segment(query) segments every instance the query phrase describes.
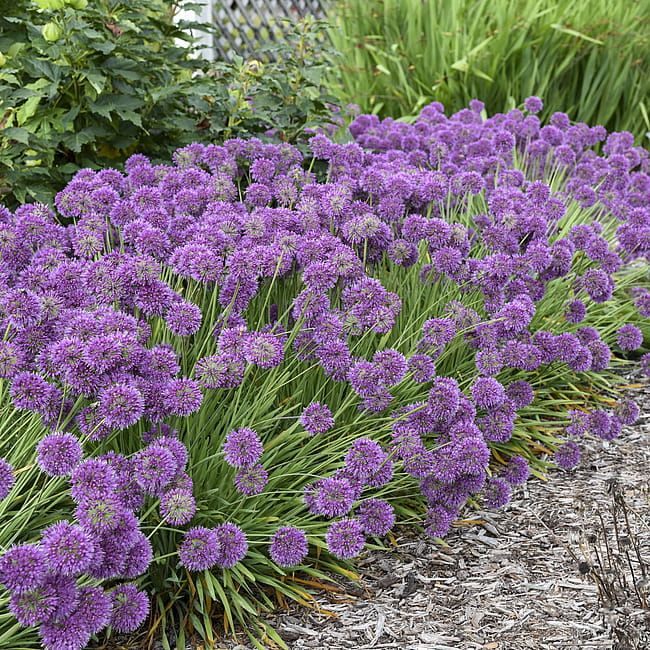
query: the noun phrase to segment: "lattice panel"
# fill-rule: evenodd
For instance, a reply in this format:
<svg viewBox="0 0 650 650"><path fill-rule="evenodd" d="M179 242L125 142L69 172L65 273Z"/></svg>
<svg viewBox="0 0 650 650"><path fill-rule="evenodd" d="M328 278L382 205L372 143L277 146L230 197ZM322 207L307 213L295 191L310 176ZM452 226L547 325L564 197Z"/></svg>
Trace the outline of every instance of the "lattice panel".
<svg viewBox="0 0 650 650"><path fill-rule="evenodd" d="M218 32L215 41L215 48L219 56L229 60L236 54L245 57L260 57L259 47L283 39L286 26L285 20L294 21L309 15L318 18L323 18L325 14L323 0L213 0L213 20Z"/></svg>

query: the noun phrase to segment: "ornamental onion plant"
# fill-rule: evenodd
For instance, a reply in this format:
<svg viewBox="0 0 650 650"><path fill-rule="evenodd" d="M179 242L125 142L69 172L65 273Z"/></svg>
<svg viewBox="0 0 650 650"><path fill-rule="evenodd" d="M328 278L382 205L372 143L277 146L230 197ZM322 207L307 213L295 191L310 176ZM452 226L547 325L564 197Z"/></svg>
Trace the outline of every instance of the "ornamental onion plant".
<svg viewBox="0 0 650 650"><path fill-rule="evenodd" d="M630 354L643 354L650 312L647 257L650 246L650 161L628 132L608 134L555 113L544 127L536 116L543 104L532 96L521 110L487 117L481 101L447 118L440 103L427 106L413 125L362 114L350 126L351 141L341 144L315 134L308 158L293 147L237 138L220 145L193 144L177 151L171 165L155 165L142 155L131 156L124 170L83 170L56 196L56 211L40 203L0 212L1 314L5 334L1 345L0 494L0 581L4 586L0 641L17 648L84 648L94 636L145 631L162 637L163 646L184 648L187 634L199 635L210 646L218 635L242 629L258 647L283 641L257 615L288 599L309 603L309 588L335 571L351 575L352 559L390 534L395 523L417 525L436 539L444 537L466 506L502 507L531 473L542 476L553 463L567 470L577 464L584 435L611 440L638 417L638 407L618 396L616 367ZM648 353L640 358L650 372Z"/></svg>

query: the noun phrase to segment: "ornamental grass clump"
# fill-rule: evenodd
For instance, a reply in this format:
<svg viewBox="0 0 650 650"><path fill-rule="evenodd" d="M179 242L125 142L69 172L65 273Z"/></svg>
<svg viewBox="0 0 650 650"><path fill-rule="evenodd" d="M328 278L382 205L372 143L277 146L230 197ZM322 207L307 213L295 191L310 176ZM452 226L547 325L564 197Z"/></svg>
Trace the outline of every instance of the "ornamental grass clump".
<svg viewBox="0 0 650 650"><path fill-rule="evenodd" d="M1 310L5 336L0 346L0 456L1 581L12 613L0 614L0 642L36 648L83 648L94 635L136 631L144 624L168 646L184 647L187 632L211 642L240 625L257 645L283 642L256 614L287 598L308 603L308 589L334 570L351 575L348 562L403 522L420 526L435 538L445 536L466 506L504 507L516 486L549 468L548 456L557 451L556 465L569 469L578 461L581 439L588 434L610 441L639 415L633 404L616 399L617 376L609 368L620 354L642 354L647 322L650 181L648 152L634 146L630 135L572 123L559 112L544 127L535 115L517 110L487 118L476 102L448 118L439 103L426 107L413 125L363 115L351 124L352 143L338 144L321 134L312 139L309 159L292 146L236 138L219 146L194 144L176 151L172 165L156 165L140 154L130 157L124 170L81 170L55 200L57 212L39 203L0 212ZM537 111L541 100L531 97L525 105Z"/></svg>

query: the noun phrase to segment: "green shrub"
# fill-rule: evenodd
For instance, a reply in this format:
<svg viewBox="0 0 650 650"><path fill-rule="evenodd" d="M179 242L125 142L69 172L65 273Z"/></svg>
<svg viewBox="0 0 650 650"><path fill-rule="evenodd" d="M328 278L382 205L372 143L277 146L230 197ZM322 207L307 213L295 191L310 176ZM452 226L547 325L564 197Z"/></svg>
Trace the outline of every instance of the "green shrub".
<svg viewBox="0 0 650 650"><path fill-rule="evenodd" d="M130 154L141 151L156 160L168 160L173 150L198 139L205 141L241 134L260 134L273 127L278 137L295 140L314 117L324 116L331 98L325 95L321 79L326 66L320 54L319 26L312 23L300 24L279 49L277 61L264 69L256 62L210 63L197 57L191 34L200 24L174 19L175 12L190 5L159 0L105 0L90 3L80 0L0 1L0 200L11 206L28 198L48 202L79 168L119 164Z"/></svg>
<svg viewBox="0 0 650 650"><path fill-rule="evenodd" d="M532 94L543 97L547 106L554 110L559 106L573 119L606 126L610 130L629 130L641 137L650 127L648 119L650 88L650 3L640 0L593 0L589 2L534 0L340 0L333 12L332 42L342 52L335 79L342 99L358 103L363 110L396 117L412 114L431 100L442 101L450 111L462 109L472 97L483 99L489 112L508 110Z"/></svg>

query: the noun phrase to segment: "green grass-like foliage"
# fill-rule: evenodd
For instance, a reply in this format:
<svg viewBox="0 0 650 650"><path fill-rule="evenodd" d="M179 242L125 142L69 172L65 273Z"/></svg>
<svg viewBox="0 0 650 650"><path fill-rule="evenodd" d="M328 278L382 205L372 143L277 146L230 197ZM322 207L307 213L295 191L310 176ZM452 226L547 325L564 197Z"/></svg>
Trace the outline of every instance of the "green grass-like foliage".
<svg viewBox="0 0 650 650"><path fill-rule="evenodd" d="M363 111L396 117L414 114L430 100L442 101L449 111L460 110L474 97L483 100L490 113L514 108L517 98L533 95L543 96L548 107L561 106L573 119L606 126L610 130L629 130L641 138L650 128L650 4L644 0L591 0L583 2L534 0L341 0L331 9L332 40L341 55L332 78L343 101L358 103Z"/></svg>

